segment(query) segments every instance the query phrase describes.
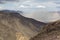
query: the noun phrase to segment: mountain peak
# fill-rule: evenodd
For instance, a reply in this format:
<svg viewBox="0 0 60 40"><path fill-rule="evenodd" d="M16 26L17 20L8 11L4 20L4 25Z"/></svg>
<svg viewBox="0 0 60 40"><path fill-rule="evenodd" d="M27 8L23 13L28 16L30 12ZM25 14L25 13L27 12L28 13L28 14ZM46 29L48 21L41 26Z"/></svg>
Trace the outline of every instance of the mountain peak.
<svg viewBox="0 0 60 40"><path fill-rule="evenodd" d="M19 13L15 11L6 10L2 10L1 12L0 10L0 32L1 36L0 37L4 39L2 40L16 40L16 35L19 35L21 37L19 38L24 37L26 40L31 38L32 37L33 37L38 34L41 28L46 25L46 23L40 22L35 20L31 18L27 18L21 15L19 11ZM3 32L4 32L4 33L3 34Z"/></svg>

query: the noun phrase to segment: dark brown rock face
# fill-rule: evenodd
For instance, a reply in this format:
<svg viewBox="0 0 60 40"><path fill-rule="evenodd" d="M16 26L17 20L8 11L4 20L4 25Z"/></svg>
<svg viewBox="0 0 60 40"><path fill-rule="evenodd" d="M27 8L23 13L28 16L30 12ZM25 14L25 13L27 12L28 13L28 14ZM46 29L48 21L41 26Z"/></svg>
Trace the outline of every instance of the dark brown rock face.
<svg viewBox="0 0 60 40"><path fill-rule="evenodd" d="M60 21L57 21L55 22L47 24L45 27L43 27L39 34L32 38L30 39L33 40L60 40Z"/></svg>

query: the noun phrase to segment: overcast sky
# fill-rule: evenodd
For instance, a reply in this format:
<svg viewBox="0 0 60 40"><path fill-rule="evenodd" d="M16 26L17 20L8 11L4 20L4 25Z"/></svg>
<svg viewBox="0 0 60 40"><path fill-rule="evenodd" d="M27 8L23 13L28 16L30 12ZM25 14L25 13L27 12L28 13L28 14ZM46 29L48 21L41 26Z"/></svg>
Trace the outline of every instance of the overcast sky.
<svg viewBox="0 0 60 40"><path fill-rule="evenodd" d="M56 11L54 12L59 11L60 11L60 0L0 0L0 10L8 9L9 10L19 10L24 12L23 15L27 17L33 18L37 20L46 22L53 21L60 19L60 14L59 16L60 13L50 13L50 11ZM53 15L53 16L52 17L52 15ZM42 17L43 17L43 18L42 19ZM47 17L48 17L48 18L47 19Z"/></svg>
<svg viewBox="0 0 60 40"><path fill-rule="evenodd" d="M29 10L34 9L32 10L39 9L44 9L50 11L51 11L60 10L60 0L0 0L0 9L5 9L18 10L24 10L22 9L27 10ZM51 10L51 9L52 9L53 10Z"/></svg>

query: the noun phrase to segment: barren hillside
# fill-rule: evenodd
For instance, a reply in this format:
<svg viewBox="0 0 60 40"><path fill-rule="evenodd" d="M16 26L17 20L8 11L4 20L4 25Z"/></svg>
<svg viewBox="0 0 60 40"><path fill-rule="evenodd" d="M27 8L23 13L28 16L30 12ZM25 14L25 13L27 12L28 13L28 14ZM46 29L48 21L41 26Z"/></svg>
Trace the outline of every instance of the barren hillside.
<svg viewBox="0 0 60 40"><path fill-rule="evenodd" d="M44 27L42 29L39 34L32 38L30 39L33 40L60 40L60 21L58 19L58 21L51 23L48 24Z"/></svg>
<svg viewBox="0 0 60 40"><path fill-rule="evenodd" d="M41 28L42 27L46 25L45 23L37 21L33 19L24 17L17 12L13 11L5 10L1 11L0 12L0 40L27 40L31 38L32 37L33 37L38 34Z"/></svg>

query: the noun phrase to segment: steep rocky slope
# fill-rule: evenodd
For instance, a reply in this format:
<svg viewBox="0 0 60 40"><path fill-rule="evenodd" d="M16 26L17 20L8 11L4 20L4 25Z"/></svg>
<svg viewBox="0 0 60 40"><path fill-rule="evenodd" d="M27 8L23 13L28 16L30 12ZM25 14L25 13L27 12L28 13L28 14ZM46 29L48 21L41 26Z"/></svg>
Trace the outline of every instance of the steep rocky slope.
<svg viewBox="0 0 60 40"><path fill-rule="evenodd" d="M58 19L58 21L51 23L48 24L44 27L42 29L39 34L32 38L30 39L33 40L60 40L60 21Z"/></svg>
<svg viewBox="0 0 60 40"><path fill-rule="evenodd" d="M46 25L45 23L37 21L33 19L24 17L17 12L13 11L5 10L1 11L0 12L0 40L27 40L31 38L32 37L33 37L38 34L41 28L42 27Z"/></svg>

